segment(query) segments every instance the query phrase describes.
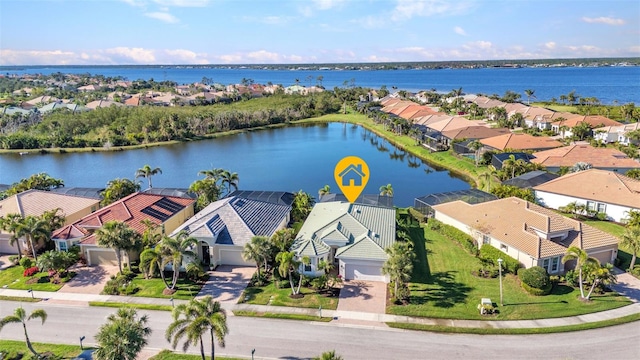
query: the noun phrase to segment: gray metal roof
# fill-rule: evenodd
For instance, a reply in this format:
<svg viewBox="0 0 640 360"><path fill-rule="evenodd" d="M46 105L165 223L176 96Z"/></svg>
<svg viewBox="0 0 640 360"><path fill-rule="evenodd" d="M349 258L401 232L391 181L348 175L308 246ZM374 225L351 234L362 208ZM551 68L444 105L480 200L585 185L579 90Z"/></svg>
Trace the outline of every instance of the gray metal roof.
<svg viewBox="0 0 640 360"><path fill-rule="evenodd" d="M260 191L240 190L236 190L227 197L236 197L261 201L269 203L291 206L293 202L294 194L289 192L275 191Z"/></svg>
<svg viewBox="0 0 640 360"><path fill-rule="evenodd" d="M531 188L557 178L560 176L555 174L550 173L540 170L531 171L511 179L506 180L501 183L504 185L508 185L515 186L521 188Z"/></svg>
<svg viewBox="0 0 640 360"><path fill-rule="evenodd" d="M360 204L378 206L393 208L393 197L384 195L374 194L362 194L353 202L356 204ZM328 202L339 201L346 202L348 201L343 194L328 193L324 195L320 196L318 202Z"/></svg>

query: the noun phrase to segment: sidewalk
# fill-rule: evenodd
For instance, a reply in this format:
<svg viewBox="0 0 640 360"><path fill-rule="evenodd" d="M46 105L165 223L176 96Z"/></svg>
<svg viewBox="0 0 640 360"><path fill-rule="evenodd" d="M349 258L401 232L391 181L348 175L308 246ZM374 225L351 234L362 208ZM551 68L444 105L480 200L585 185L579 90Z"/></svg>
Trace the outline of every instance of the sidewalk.
<svg viewBox="0 0 640 360"><path fill-rule="evenodd" d="M577 316L560 318L529 320L484 321L478 320L434 319L365 312L286 307L263 305L239 304L222 303L222 307L229 311L238 310L290 314L300 314L314 316L331 317L335 319L344 319L382 323L387 322L399 322L429 325L441 325L454 327L477 328L537 328L573 325L614 319L633 314L640 313L640 302L636 302L630 305L611 310ZM122 296L33 291L33 296L48 301L52 300L61 302L68 301L72 303L96 301L164 305L171 305L171 300L160 298L150 298ZM31 297L31 293L25 290L0 289L0 296L25 297ZM187 300L174 300L173 304L185 303Z"/></svg>

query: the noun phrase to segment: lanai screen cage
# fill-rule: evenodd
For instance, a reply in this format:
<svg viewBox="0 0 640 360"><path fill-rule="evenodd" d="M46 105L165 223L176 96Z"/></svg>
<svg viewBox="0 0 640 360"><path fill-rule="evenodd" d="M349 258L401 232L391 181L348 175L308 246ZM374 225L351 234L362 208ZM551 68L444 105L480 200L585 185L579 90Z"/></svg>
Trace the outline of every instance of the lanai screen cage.
<svg viewBox="0 0 640 360"><path fill-rule="evenodd" d="M470 204L475 204L495 200L498 198L494 195L474 188L471 189L440 193L432 194L422 197L414 199L414 208L427 217L433 217L433 211L432 207L439 204L460 200Z"/></svg>

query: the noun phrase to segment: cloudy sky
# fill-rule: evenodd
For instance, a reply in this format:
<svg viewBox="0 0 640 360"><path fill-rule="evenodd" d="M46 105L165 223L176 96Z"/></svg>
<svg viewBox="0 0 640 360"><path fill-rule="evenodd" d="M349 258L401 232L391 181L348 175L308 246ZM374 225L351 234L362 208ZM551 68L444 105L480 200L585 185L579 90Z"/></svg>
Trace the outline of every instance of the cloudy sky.
<svg viewBox="0 0 640 360"><path fill-rule="evenodd" d="M236 64L377 62L604 57L640 57L640 0L362 0L0 0L0 65L133 64Z"/></svg>

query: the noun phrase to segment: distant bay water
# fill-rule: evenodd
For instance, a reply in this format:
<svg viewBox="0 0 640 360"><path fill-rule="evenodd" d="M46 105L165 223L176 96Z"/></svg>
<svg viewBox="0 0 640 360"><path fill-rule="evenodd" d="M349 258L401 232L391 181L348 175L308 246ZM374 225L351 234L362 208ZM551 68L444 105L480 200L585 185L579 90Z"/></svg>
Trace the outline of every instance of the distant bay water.
<svg viewBox="0 0 640 360"><path fill-rule="evenodd" d="M503 95L508 89L522 95L522 100L526 102L525 89L535 90L535 100L544 101L559 97L573 91L580 97L595 97L605 104L640 103L640 67L634 66L590 67L536 67L514 68L390 70L275 70L240 68L209 68L177 66L34 66L32 67L0 67L0 74L50 74L59 72L64 73L102 75L111 77L120 76L128 80L153 79L157 81L170 80L182 84L198 82L206 77L223 84L231 84L240 83L243 78L249 79L262 84L272 83L287 86L294 84L297 80L304 86L317 85L318 77L322 77L322 85L326 88L342 87L345 83L377 89L384 85L390 90L395 89L413 91L434 89L443 92L448 92L454 89L462 88L465 93L493 95Z"/></svg>

